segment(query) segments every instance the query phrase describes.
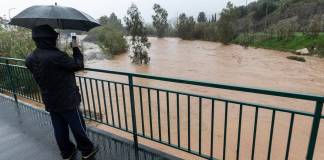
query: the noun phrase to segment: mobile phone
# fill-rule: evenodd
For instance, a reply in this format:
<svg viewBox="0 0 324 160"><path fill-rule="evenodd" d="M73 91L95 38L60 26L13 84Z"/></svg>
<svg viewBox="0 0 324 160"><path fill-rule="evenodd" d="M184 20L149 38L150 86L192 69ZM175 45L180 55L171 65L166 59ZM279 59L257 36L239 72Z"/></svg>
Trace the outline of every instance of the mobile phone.
<svg viewBox="0 0 324 160"><path fill-rule="evenodd" d="M71 37L72 39L71 47L77 47L77 41L76 36L73 36Z"/></svg>

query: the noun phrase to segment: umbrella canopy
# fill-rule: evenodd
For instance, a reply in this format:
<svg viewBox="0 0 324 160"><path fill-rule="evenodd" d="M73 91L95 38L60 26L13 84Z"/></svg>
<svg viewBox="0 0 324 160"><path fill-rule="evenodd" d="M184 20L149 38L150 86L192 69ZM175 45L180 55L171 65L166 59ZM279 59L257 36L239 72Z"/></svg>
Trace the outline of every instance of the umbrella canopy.
<svg viewBox="0 0 324 160"><path fill-rule="evenodd" d="M53 28L60 29L68 29L75 30L88 31L91 29L100 25L96 20L87 14L83 12L70 7L65 7L54 5L48 6L32 6L24 10L16 16L12 18L9 24L23 27L32 29L37 26L48 24Z"/></svg>

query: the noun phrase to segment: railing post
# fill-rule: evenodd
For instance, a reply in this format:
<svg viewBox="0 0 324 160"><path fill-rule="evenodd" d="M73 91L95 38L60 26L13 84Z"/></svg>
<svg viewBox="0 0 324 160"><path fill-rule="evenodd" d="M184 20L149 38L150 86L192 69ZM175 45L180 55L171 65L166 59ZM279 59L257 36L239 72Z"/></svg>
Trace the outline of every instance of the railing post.
<svg viewBox="0 0 324 160"><path fill-rule="evenodd" d="M317 101L314 115L312 127L311 134L308 146L307 154L306 159L308 160L312 160L313 158L316 142L317 137L318 133L319 126L320 124L321 116L323 108L323 102L321 102Z"/></svg>
<svg viewBox="0 0 324 160"><path fill-rule="evenodd" d="M132 120L133 134L134 145L135 149L135 154L137 160L138 158L138 145L137 128L136 121L135 104L134 92L133 81L133 76L129 74L128 76L129 86L130 97L131 111Z"/></svg>
<svg viewBox="0 0 324 160"><path fill-rule="evenodd" d="M9 60L7 58L5 62L6 64L7 72L9 77L9 81L11 90L16 104L18 105L18 101L16 91L16 85L14 81L13 82L13 77L11 72L9 64Z"/></svg>

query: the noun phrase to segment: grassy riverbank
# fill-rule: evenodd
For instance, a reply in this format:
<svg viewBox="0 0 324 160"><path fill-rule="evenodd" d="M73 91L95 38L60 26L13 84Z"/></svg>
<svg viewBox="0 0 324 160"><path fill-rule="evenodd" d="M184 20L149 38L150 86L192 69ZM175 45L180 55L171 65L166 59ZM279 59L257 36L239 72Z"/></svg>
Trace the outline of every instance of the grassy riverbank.
<svg viewBox="0 0 324 160"><path fill-rule="evenodd" d="M317 49L314 53L320 55L320 56L324 56L324 33L321 34L317 36L311 36L305 35L301 33L297 33L287 38L281 38L281 39L275 36L268 35L260 33L251 35L243 34L237 37L233 42L233 43L237 44L250 46L259 48L263 48L275 50L291 52L295 52L296 50L306 48L310 49L314 47Z"/></svg>

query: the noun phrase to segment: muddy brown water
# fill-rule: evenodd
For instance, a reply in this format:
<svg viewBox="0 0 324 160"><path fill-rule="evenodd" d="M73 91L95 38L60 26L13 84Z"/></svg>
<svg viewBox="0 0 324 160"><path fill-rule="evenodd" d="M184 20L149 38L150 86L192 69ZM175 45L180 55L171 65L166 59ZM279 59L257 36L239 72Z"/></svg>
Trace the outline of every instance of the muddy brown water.
<svg viewBox="0 0 324 160"><path fill-rule="evenodd" d="M185 79L231 84L287 91L324 95L324 60L316 57L306 57L306 63L289 60L285 57L292 55L291 53L262 49L250 48L246 49L237 45L223 45L219 43L200 41L186 41L175 38L149 38L152 45L149 51L151 61L149 65L132 65L127 54L119 55L110 60L92 60L87 62L87 67L141 73ZM313 102L248 93L188 85L144 79L135 78L135 84L217 97L221 97L240 101L257 103L308 112L313 112L315 104ZM311 118L296 114L293 129L289 159L305 159L311 126ZM284 159L285 155L291 113L276 112L273 136L271 159ZM272 110L260 109L256 136L255 159L267 159L272 115ZM254 124L255 108L248 106L243 106L240 154L240 159L251 159L252 140ZM237 146L239 113L239 105L229 104L228 111L226 155L226 159L235 159ZM225 102L215 101L215 115L213 156L222 159L223 153ZM211 125L211 100L202 99L202 137L201 141L202 147L202 153L210 155ZM142 101L144 125L144 131L142 125L139 90L135 87L135 99L138 131L150 136L150 116L147 90L143 89ZM109 103L108 90L108 84L104 85L105 98L102 90L94 94L95 100L93 105L92 100L89 101L90 107L96 106L96 110L107 114L108 121L112 123L112 111L115 115L114 122L118 125L118 114L116 104L116 93L114 89L114 84L111 84L112 92L113 111L108 107L107 112L103 108L105 99ZM199 147L199 98L192 97L190 101L191 105L190 112L190 144L192 149L198 151ZM180 108L180 145L185 148L188 146L188 102L186 96L179 95ZM171 143L178 145L176 94L170 94L170 125ZM168 141L167 118L166 92L159 92L160 100L161 136L164 141ZM129 98L126 97L126 109L122 108L124 104L122 99L121 86L117 84L121 126L125 126L126 121L131 129L131 115L129 107ZM201 159L195 156L140 138L139 142L186 159ZM150 95L152 114L153 137L158 138L158 116L157 93L153 90ZM119 82L127 82L127 77L87 71L78 74L84 76ZM324 125L322 121L320 128L315 155L315 159L324 159ZM131 139L132 135L100 124L98 127ZM124 93L129 94L127 85ZM102 87L99 82L98 88ZM103 119L107 118L103 114ZM126 112L126 116L122 115Z"/></svg>
<svg viewBox="0 0 324 160"><path fill-rule="evenodd" d="M246 49L237 45L223 45L219 43L200 41L185 41L175 38L166 38L162 39L150 38L152 45L150 51L151 61L149 65L132 65L127 54L118 55L111 60L92 60L87 62L87 67L141 73L185 79L231 84L295 92L308 93L324 95L324 60L316 57L306 57L306 63L286 59L291 53L262 49L250 48ZM315 104L313 102L248 93L173 83L145 79L135 78L135 84L147 86L225 98L274 106L308 112L313 112ZM312 120L308 117L296 115L293 128L289 159L305 159ZM271 159L284 159L287 142L289 124L291 115L287 113L276 112L273 136ZM272 111L260 109L258 121L255 152L255 159L266 159L268 150L272 115ZM243 106L240 154L240 159L251 159L251 153L254 122L255 108L248 106ZM226 159L236 159L239 112L239 105L229 104L227 134ZM213 155L217 158L222 158L223 150L225 103L215 101L215 115ZM210 155L211 114L211 102L203 98L202 103L202 153ZM191 97L190 124L190 144L192 149L198 151L199 147L199 100ZM188 144L188 104L187 97L179 95L180 108L180 145L186 148ZM176 95L170 95L170 123L171 143L178 145ZM166 93L159 93L160 99L161 136L164 141L168 141ZM158 138L158 116L157 93L152 90L151 97L153 137ZM199 158L140 138L140 142L173 154L185 159L199 159ZM147 90L143 89L143 109L144 129L146 135L150 136L149 110ZM127 77L91 72L80 73L90 77L121 82L127 82ZM324 125L322 122L316 148L315 159L324 159ZM135 87L135 99L138 131L143 134L141 115L139 90ZM131 135L103 126L98 126L130 138ZM121 86L117 86L120 107L123 106L121 90ZM126 112L129 126L131 125L130 112L127 107ZM114 106L115 120L118 125L116 106ZM108 111L109 122L112 122L111 111ZM99 93L101 103L103 107L103 94ZM125 118L121 116L121 126L125 123ZM111 83L113 97L116 94ZM121 115L124 111L122 107L120 109ZM126 106L130 100L126 98ZM129 88L125 87L126 95ZM113 104L117 99L113 98Z"/></svg>

